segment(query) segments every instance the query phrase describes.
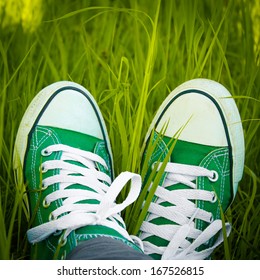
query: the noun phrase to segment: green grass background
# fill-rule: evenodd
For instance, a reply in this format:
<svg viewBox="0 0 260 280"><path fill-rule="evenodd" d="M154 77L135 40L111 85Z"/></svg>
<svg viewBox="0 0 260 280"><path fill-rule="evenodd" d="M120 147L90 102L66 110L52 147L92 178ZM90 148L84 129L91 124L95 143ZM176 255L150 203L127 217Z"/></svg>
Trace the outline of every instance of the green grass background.
<svg viewBox="0 0 260 280"><path fill-rule="evenodd" d="M0 178L0 259L21 259L28 258L28 245L25 237L28 215L26 206L23 202L21 188L15 181L12 164L13 145L19 123L30 101L43 87L60 80L72 80L85 86L93 95L99 104L107 125L113 150L116 175L125 170L140 172L140 153L144 136L156 110L164 99L177 85L192 78L203 77L218 81L230 90L238 106L243 123L246 151L244 176L240 184L238 193L231 208L226 214L226 219L232 222L233 230L227 241L214 252L213 259L260 259L260 225L259 180L260 172L259 117L260 99L259 50L260 10L258 0L197 0L164 0L160 1L140 0L115 1L103 0L84 0L80 1L64 0L44 0L41 8L43 16L41 24L37 27L36 20L31 22L34 31L29 32L22 26L22 22L6 23L7 13L3 12L4 1L0 0L2 11L0 15Z"/></svg>

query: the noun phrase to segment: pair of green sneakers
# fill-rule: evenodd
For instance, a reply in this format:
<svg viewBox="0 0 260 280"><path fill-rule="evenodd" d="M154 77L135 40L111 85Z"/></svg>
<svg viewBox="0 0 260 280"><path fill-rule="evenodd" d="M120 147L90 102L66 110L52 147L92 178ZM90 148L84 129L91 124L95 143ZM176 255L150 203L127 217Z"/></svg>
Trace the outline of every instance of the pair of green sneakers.
<svg viewBox="0 0 260 280"><path fill-rule="evenodd" d="M143 186L151 173L158 173L163 166L163 173L137 237L129 235L120 213L126 207L137 200L142 187L141 176L127 171L114 178L113 169L113 159L107 130L99 108L92 96L84 87L72 82L57 82L43 89L31 102L21 122L17 135L14 151L14 165L19 185L25 184L27 189L31 218L31 226L27 233L28 241L32 243L31 258L38 259L65 259L69 252L82 242L101 236L105 236L120 240L131 247L148 255L155 259L207 259L214 249L223 241L221 212L228 208L235 196L238 184L242 176L244 159L244 142L240 117L234 101L227 90L216 82L204 79L195 79L182 84L171 93L160 107L147 133L143 157L146 170ZM116 197L129 180L131 184L129 194L122 203L116 204ZM226 223L226 233L230 233L230 225ZM149 151L152 142L154 146L153 151Z"/></svg>

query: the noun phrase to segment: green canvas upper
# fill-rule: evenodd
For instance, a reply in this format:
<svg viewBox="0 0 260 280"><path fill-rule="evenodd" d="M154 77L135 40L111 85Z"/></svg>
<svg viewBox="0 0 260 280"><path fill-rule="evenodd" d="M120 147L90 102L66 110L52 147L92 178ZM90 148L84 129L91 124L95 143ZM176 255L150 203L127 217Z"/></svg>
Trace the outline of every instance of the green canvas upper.
<svg viewBox="0 0 260 280"><path fill-rule="evenodd" d="M209 146L178 140L174 144L173 152L170 156L169 162L199 166L204 167L210 170L215 170L219 175L218 181L214 182L210 181L207 177L198 177L196 184L197 184L197 189L212 191L216 193L217 199L214 203L206 201L196 201L197 207L203 209L212 213L214 219L220 219L220 204L223 211L227 209L233 199L232 194L232 187L230 183L230 151L228 147L219 147ZM170 148L171 143L172 143L170 138L165 136L161 136L155 131L153 135L153 139L148 140L144 154L144 158L146 157L149 140L156 144L148 163L149 167L146 176L146 181L151 176L152 166L158 161L163 162ZM154 235L143 239L143 241L148 241L158 246L166 246L170 242ZM158 225L167 224L172 224L173 222L163 217L157 217L150 222ZM189 187L179 183L165 188L172 191L183 189L189 189ZM209 224L196 218L196 228L203 231ZM208 247L213 244L214 239L212 238L203 248ZM160 185L163 185L167 173L163 173ZM157 254L150 255L155 259L159 259L162 257ZM168 202L162 202L161 205L166 206L173 206ZM153 201L156 201L156 195L154 195ZM140 230L139 235L143 234Z"/></svg>
<svg viewBox="0 0 260 280"><path fill-rule="evenodd" d="M48 222L50 218L50 213L58 207L62 205L62 199L59 199L48 206L43 205L45 196L59 188L59 184L55 184L47 189L41 190L41 184L42 180L59 172L59 169L50 170L46 172L39 172L39 167L47 160L61 159L61 152L55 152L48 156L42 156L41 151L47 147L54 144L63 144L86 151L92 152L103 158L108 166L107 170L101 165L97 163L97 168L108 175L113 179L113 173L110 159L106 143L102 140L96 138L92 136L73 131L53 127L41 126L36 126L30 135L27 153L25 157L25 162L24 175L28 190L31 213L31 227ZM32 258L39 259L57 259L66 258L66 256L76 245L85 240L99 236L107 236L112 238L119 239L135 249L140 250L134 244L122 236L115 230L111 228L99 225L88 225L72 231L66 239L62 240L63 232L58 232L50 236L46 239L32 246ZM83 186L75 184L68 188L81 189ZM95 200L86 200L85 203L99 203ZM74 162L76 165L81 163Z"/></svg>

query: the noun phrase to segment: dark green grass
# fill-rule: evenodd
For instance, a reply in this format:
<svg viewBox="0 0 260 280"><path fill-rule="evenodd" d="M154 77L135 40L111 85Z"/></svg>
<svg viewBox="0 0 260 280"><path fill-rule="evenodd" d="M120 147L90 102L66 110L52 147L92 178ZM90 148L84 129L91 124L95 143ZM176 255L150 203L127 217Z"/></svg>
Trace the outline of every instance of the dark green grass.
<svg viewBox="0 0 260 280"><path fill-rule="evenodd" d="M233 231L224 246L220 246L215 252L213 258L220 259L260 259L259 186L260 181L259 108L260 79L259 70L259 40L253 30L260 30L259 17L251 17L257 1L238 0L234 1L162 1L136 0L122 1L50 1L44 1L44 11L43 22L33 34L25 33L19 24L13 27L0 28L0 205L0 259L8 259L27 258L28 246L25 236L28 213L22 199L21 189L15 181L12 165L12 157L14 141L19 123L26 108L37 92L51 83L61 80L71 80L82 84L93 94L101 108L108 128L113 150L116 175L125 170L140 172L140 154L145 134L156 110L164 99L177 85L192 78L203 77L218 81L230 90L238 106L243 123L246 147L245 170L236 198L225 217L233 223Z"/></svg>

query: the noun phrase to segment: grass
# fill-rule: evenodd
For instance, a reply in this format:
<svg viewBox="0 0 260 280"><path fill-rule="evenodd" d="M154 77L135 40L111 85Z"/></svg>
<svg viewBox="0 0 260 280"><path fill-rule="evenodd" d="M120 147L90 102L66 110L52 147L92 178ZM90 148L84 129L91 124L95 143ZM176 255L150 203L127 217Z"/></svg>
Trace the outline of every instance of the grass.
<svg viewBox="0 0 260 280"><path fill-rule="evenodd" d="M260 259L260 253L260 206L259 199L260 170L259 161L260 157L259 133L260 117L259 28L259 7L257 0L217 1L187 1L151 1L145 0L111 1L107 0L61 1L46 0L42 8L43 15L42 24L30 33L23 29L20 23L3 25L0 19L0 162L0 259L26 259L28 246L25 236L28 220L28 213L26 205L22 200L23 194L14 177L12 163L13 144L19 123L26 108L31 100L39 90L53 82L61 80L72 80L85 86L93 95L99 104L107 125L114 155L115 173L127 170L141 173L140 164L140 155L145 134L156 110L171 90L184 81L198 77L208 78L218 81L228 88L234 97L240 112L243 124L246 147L245 169L238 193L231 207L225 215L232 223L233 229L227 241L214 252L213 259ZM132 209L127 209L126 214ZM130 228L134 225L128 224Z"/></svg>

